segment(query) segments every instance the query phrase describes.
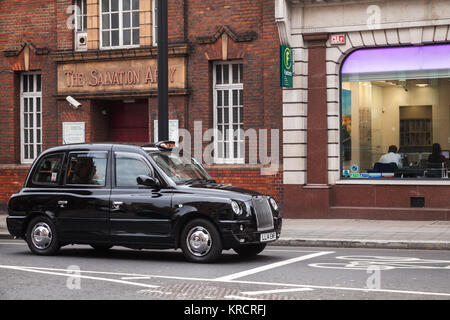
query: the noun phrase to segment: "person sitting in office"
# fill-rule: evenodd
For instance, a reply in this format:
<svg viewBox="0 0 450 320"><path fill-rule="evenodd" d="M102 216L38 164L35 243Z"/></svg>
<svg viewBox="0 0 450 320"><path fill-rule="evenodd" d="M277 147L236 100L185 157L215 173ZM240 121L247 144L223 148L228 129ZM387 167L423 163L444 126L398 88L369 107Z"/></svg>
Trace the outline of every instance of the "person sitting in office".
<svg viewBox="0 0 450 320"><path fill-rule="evenodd" d="M402 168L402 160L400 154L397 153L397 148L395 145L391 145L388 149L388 153L385 154L381 156L378 162L383 164L394 163L396 164L398 168Z"/></svg>
<svg viewBox="0 0 450 320"><path fill-rule="evenodd" d="M432 147L432 153L429 155L428 159L428 163L442 163L446 161L445 157L441 155L441 147L439 143L434 143Z"/></svg>
<svg viewBox="0 0 450 320"><path fill-rule="evenodd" d="M430 177L442 177L443 170L445 169L446 165L446 160L444 156L442 156L441 151L441 147L439 143L434 143L432 147L432 153L429 155L426 166L428 170L427 171L427 176Z"/></svg>

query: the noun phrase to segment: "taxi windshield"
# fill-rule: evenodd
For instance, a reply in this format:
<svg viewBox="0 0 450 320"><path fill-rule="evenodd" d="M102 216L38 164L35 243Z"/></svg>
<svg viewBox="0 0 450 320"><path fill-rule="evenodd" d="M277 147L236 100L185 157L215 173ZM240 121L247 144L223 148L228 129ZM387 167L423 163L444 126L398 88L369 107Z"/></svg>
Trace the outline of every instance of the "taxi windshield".
<svg viewBox="0 0 450 320"><path fill-rule="evenodd" d="M177 185L194 183L201 182L215 182L212 178L195 158L191 158L183 157L176 153L162 151L160 152L149 152L150 157L157 163L158 167L162 169L166 175L174 181Z"/></svg>

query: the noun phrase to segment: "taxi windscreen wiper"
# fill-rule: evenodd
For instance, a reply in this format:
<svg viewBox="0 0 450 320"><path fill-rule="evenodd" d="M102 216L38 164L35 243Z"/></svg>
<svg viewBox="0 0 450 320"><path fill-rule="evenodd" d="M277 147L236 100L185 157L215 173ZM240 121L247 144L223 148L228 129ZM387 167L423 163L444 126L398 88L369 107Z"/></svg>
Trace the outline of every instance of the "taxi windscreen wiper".
<svg viewBox="0 0 450 320"><path fill-rule="evenodd" d="M191 178L193 179L189 179L184 182L184 184L191 184L197 182L203 182L210 183L214 183L215 181L211 179Z"/></svg>

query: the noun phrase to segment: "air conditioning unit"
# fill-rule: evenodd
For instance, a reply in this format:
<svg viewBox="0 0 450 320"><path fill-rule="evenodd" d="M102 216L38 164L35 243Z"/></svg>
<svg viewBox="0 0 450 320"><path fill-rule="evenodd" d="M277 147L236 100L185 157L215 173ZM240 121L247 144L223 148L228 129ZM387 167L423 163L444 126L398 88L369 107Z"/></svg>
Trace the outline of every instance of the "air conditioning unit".
<svg viewBox="0 0 450 320"><path fill-rule="evenodd" d="M75 50L78 51L87 51L87 46L88 48L87 41L88 43L87 33L85 32L78 32L77 34L76 32L75 43Z"/></svg>

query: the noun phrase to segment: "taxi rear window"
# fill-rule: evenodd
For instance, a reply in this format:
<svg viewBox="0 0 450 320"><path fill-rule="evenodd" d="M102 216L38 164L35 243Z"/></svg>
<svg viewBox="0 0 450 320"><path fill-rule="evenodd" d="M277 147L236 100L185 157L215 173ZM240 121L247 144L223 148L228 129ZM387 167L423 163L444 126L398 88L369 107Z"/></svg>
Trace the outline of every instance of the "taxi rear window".
<svg viewBox="0 0 450 320"><path fill-rule="evenodd" d="M35 172L32 180L34 184L50 185L54 185L58 184L60 171L63 157L63 154L53 154L44 157L39 163L36 171Z"/></svg>

